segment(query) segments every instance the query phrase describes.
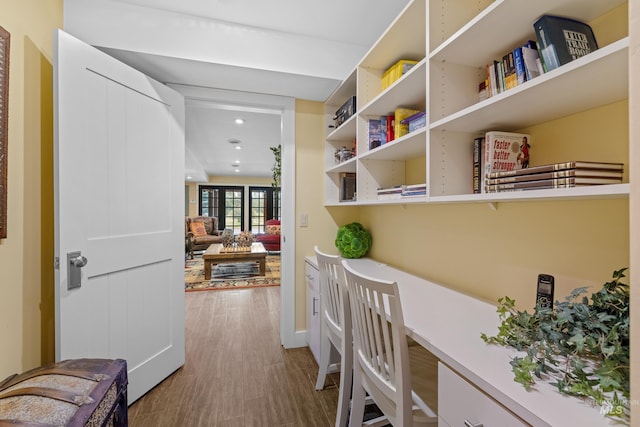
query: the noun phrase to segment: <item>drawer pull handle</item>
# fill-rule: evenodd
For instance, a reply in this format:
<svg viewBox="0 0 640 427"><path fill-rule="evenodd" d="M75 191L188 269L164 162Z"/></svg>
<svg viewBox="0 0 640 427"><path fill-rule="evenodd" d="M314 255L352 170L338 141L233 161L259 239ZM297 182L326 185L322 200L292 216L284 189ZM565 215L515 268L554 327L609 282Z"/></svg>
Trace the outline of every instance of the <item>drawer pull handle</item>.
<svg viewBox="0 0 640 427"><path fill-rule="evenodd" d="M318 314L318 312L316 310L316 304L317 298L313 297L312 300L312 315L314 316Z"/></svg>
<svg viewBox="0 0 640 427"><path fill-rule="evenodd" d="M480 423L475 424L467 420L465 420L464 423L465 427L483 427L483 425L484 424Z"/></svg>

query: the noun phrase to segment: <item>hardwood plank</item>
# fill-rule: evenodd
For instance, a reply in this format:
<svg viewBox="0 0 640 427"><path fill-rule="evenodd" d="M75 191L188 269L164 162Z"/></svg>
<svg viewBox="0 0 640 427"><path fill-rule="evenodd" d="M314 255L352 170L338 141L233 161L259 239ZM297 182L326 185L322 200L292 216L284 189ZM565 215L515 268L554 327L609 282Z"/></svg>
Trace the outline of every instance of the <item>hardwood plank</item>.
<svg viewBox="0 0 640 427"><path fill-rule="evenodd" d="M266 287L236 290L189 292L185 298L185 317L186 349L185 365L129 407L129 425L133 427L152 427L174 426L201 427L267 426L271 427L334 426L338 392L339 374L329 374L325 390L315 391L315 383L318 367L308 347L284 350L280 344L279 326L280 287Z"/></svg>
<svg viewBox="0 0 640 427"><path fill-rule="evenodd" d="M269 381L266 388L267 395L269 403L269 409L270 415L276 425L298 421L295 417L296 412L295 403L293 397L293 391L290 387L284 363L278 364L270 365L265 368Z"/></svg>

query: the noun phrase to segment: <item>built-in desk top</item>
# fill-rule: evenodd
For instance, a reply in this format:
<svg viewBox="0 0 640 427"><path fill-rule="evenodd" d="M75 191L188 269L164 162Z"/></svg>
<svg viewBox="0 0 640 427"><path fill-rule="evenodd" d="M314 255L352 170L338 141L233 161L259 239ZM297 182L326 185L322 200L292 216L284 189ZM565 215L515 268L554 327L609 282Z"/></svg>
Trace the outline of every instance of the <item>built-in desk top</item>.
<svg viewBox="0 0 640 427"><path fill-rule="evenodd" d="M521 418L532 425L571 426L585 426L616 425L614 421L600 414L600 407L589 401L560 394L555 387L539 379L533 389L527 392L522 385L514 381L514 376L509 363L512 358L520 353L513 349L485 343L480 337L482 332L492 336L497 334L500 322L495 305L420 278L367 258L346 260L360 274L398 282L405 323L408 335L435 355L442 361Z"/></svg>

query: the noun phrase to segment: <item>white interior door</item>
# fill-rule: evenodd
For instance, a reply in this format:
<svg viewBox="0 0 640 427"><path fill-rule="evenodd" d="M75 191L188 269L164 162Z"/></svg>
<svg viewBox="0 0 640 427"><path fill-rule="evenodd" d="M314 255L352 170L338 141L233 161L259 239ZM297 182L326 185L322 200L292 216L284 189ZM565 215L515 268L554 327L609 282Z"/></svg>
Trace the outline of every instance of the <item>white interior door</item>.
<svg viewBox="0 0 640 427"><path fill-rule="evenodd" d="M130 404L174 371L184 364L184 193L184 99L179 93L159 83L62 31L57 31L54 79L56 127L55 150L56 256L60 263L56 271L56 359L61 360L75 358L122 358L128 361Z"/></svg>

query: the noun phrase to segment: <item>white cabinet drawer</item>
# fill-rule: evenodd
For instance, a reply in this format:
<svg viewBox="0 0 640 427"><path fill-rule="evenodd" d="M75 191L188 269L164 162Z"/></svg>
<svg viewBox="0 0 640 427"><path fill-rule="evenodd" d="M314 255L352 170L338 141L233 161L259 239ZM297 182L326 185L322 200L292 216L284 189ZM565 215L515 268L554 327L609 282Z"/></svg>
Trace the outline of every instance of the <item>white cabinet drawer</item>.
<svg viewBox="0 0 640 427"><path fill-rule="evenodd" d="M529 425L506 409L442 363L438 364L438 414L441 419L438 425L443 426L459 427L481 425L485 427L503 426L507 427L524 426Z"/></svg>

